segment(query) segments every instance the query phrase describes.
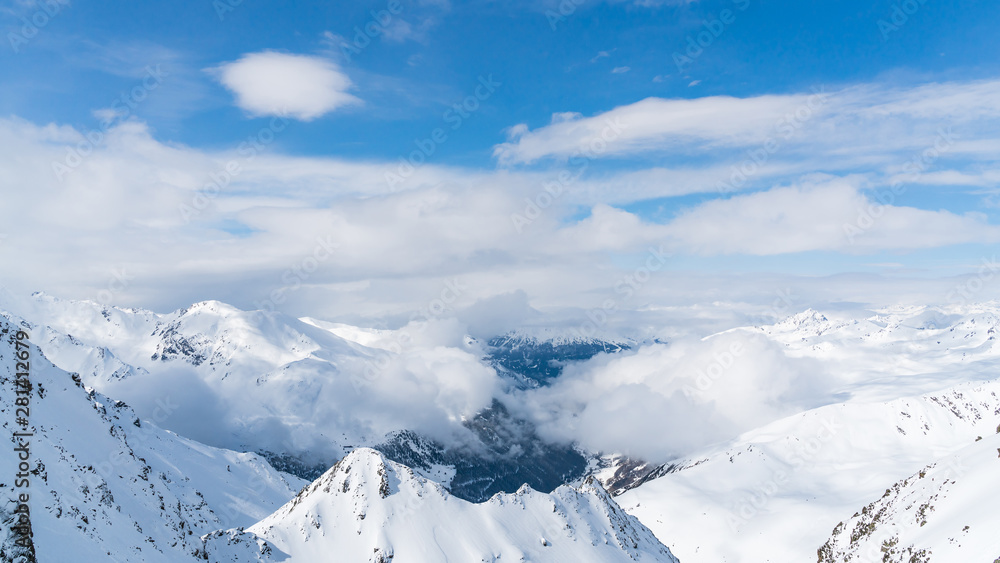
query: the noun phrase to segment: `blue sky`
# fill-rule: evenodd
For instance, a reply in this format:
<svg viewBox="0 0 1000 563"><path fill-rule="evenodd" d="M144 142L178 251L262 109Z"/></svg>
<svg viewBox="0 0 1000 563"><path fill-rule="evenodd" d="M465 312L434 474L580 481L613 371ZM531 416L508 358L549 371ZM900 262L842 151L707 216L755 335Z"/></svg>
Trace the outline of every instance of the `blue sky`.
<svg viewBox="0 0 1000 563"><path fill-rule="evenodd" d="M1000 67L994 22L1000 11L995 2L975 1L960 5L929 0L901 27L884 38L877 22L890 20L897 2L763 2L751 0L639 6L628 2L584 3L550 27L551 14L559 12L559 3L524 2L405 3L395 19L419 28L408 38L390 42L382 33L350 61L338 61L364 94L365 105L294 129L283 140L290 152L392 158L409 148L409 143L438 125L442 110L470 93L480 75L494 75L504 86L461 130L460 142L445 144L436 161L491 167L490 148L502 139L500 131L513 124L544 125L555 112L572 111L590 115L651 96L692 98L720 94L739 96L805 91L811 87L883 80L901 84L993 77ZM255 51L272 50L302 54L325 54L331 47L326 32L353 39L354 29L372 22L371 10L386 10L387 2L329 3L298 2L293 6L248 1L223 9L206 0L165 3L69 3L13 57L9 45L0 61L5 95L0 100L1 111L38 121L56 121L86 128L93 122L92 113L132 87L145 65L158 64L177 71L156 98L135 111L165 138L195 146L218 146L233 142L252 126L219 85L201 70ZM735 21L680 73L671 58L725 9L733 11ZM41 5L14 2L4 24L5 33L20 33L21 18L33 15Z"/></svg>
<svg viewBox="0 0 1000 563"><path fill-rule="evenodd" d="M481 279L469 302L524 290L532 307L588 306L586 297L609 287L629 259L663 243L674 255L670 270L740 274L766 272L812 277L855 272L924 277L961 275L992 255L1000 230L996 205L1000 70L997 2L767 2L758 0L670 2L415 1L340 3L186 2L121 4L14 0L0 5L5 40L0 58L0 102L9 193L33 189L47 202L65 202L46 212L38 199L21 202L36 213L7 206L6 259L29 263L25 273L0 280L17 289L42 288L78 297L95 296L115 267L143 273L114 299L127 304L178 304L201 293L247 305L278 288L296 295L294 310L320 298L365 301L351 314L370 315L415 305L412 296L395 303L397 282L432 288L448 272ZM310 241L329 233L357 253L341 252L304 283L289 284L283 273L310 251ZM413 175L397 185L386 178L419 146L432 147ZM573 175L536 219L523 220L563 170ZM57 167L88 133L101 137L64 176ZM31 235L41 223L19 226L18 218L44 215L66 232ZM241 169L217 193L203 194L229 161ZM572 288L538 282L549 275L563 284L580 277L582 263L591 283ZM745 182L720 190L742 164L753 170ZM618 118L625 127L605 143L596 140ZM95 204L93 224L78 232L84 210ZM75 281L52 281L59 267L69 267ZM165 271L153 258L167 256L181 267ZM200 197L207 202L194 216L182 210ZM253 280L245 291L232 290L232 279ZM174 275L198 280L181 292ZM905 168L936 146L917 171ZM247 159L247 139L257 138L259 148ZM465 114L452 106L463 101L476 107ZM886 208L873 204L894 189ZM600 146L580 160L578 148ZM747 159L767 146L762 162ZM288 118L274 131L277 113Z"/></svg>

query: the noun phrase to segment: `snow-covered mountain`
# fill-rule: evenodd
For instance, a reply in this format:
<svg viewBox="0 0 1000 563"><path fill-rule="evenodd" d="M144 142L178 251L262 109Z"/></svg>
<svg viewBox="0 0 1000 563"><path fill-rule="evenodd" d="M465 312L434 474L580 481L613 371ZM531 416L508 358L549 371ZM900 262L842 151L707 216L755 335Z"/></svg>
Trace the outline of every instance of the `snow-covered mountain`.
<svg viewBox="0 0 1000 563"><path fill-rule="evenodd" d="M518 400L563 389L558 382L586 374L586 361L604 367L624 357L645 371L644 381L665 381L705 367L695 362L676 370L682 348L644 341L575 339L554 330L541 337L528 330L478 342L448 323L392 330L363 328L313 319L243 311L212 301L164 314L35 296L21 304L0 303L31 321L6 313L13 323L30 328L33 341L55 365L44 388L82 395L84 407L59 407L71 418L51 425L44 438L87 462L55 471L65 460L45 464L48 471L67 480L50 490L83 499L51 505L57 514L87 514L80 541L99 546L110 531L134 525L111 514L89 484L86 495L73 475L92 466L116 499L139 498L133 504L119 503L143 530L162 520L169 524L156 533L123 532L109 543L128 561L155 545L165 559L212 556L221 560L276 560L305 557L341 531L311 528L299 510L272 512L308 481L334 478L328 467L346 456L338 470L386 472L400 480L386 499L365 488L365 524L350 546L367 550L367 561L440 545L407 537L400 507L421 506L421 533L454 528L467 519L475 538L495 530L498 542L441 546L448 552L485 558L516 553L540 560L560 551L549 529L566 525L600 535L605 528L622 529L599 502L571 503L566 499L589 495L584 476L593 472L618 502L684 561L811 561L826 541L831 558L856 554L877 540L832 531L838 526L872 527L859 509L876 501L890 488L906 499L945 493L915 486L909 476L966 448L990 443L1000 421L1000 350L994 337L1000 328L1000 303L947 308L902 308L844 313L808 310L768 326L739 327L712 337L765 343L779 370L785 358L804 359L798 392L811 393L813 403L763 419L774 421L717 444L692 448L664 464L628 456L628 448L596 452L552 439L552 430L530 422ZM312 485L310 516L357 523L356 502ZM899 553L949 553L938 540L923 542L901 533ZM250 469L272 479L271 492L261 497L253 486L225 480ZM578 506L580 521L539 519L535 507ZM872 507L891 522L912 517L909 499ZM111 488L114 475L145 475L155 491ZM141 459L112 470L99 464L117 448ZM74 453L83 439L72 428L93 428L97 453ZM741 368L708 375L733 378L747 373L753 357L744 355ZM661 428L636 428L641 432L698 433L679 423ZM989 515L970 512L970 531L990 525ZM193 438L232 450L263 452L270 463L257 456L204 446ZM705 395L741 382L722 380ZM158 423L184 432L185 439L159 429ZM303 480L276 472L273 467L295 471ZM459 444L440 428L463 434ZM159 495L165 507L180 516L161 515ZM182 520L191 538L176 536ZM445 499L428 505L432 489ZM138 414L110 397L136 404ZM525 482L543 493L520 489ZM566 482L583 488L571 494ZM941 524L951 540L950 521ZM572 400L589 400L583 391Z"/></svg>
<svg viewBox="0 0 1000 563"><path fill-rule="evenodd" d="M395 432L385 441L373 447L394 460L406 464L430 478L444 482L452 493L462 498L476 502L484 501L498 492L512 492L527 484L539 490L548 492L563 484L586 477L588 467L587 456L570 445L550 444L539 437L531 424L514 418L503 404L497 401L491 407L479 413L465 424L479 441L478 448L449 448L409 431Z"/></svg>
<svg viewBox="0 0 1000 563"><path fill-rule="evenodd" d="M519 332L511 332L491 339L487 343L487 361L500 373L506 376L517 388L526 389L540 386L559 376L563 368L567 363L587 360L600 353L616 353L630 348L637 343L624 339L609 341L594 338L574 337L559 333L551 334L542 332L543 337Z"/></svg>
<svg viewBox="0 0 1000 563"><path fill-rule="evenodd" d="M396 330L367 329L309 318L295 319L275 313L248 312L217 302L204 302L167 314L58 299L39 293L17 306L32 322L33 338L59 367L81 374L85 383L150 411L158 408L149 391L170 395L179 408L164 418L163 424L183 434L217 446L261 452L274 466L311 480L355 447L372 446L435 479L451 473L447 483L458 496L480 502L500 491L513 492L525 483L547 492L567 481L584 477L585 456L567 445L550 445L541 440L526 421L513 419L503 405L490 398L493 385L543 382L566 363L628 346L596 341L544 341L509 335L493 346L465 338L451 348L420 346L410 340L421 337ZM442 384L453 385L463 394L466 377L486 391L480 408L467 412L440 412L440 419L462 417L466 445L445 444L406 424L428 418L408 389L425 394L425 402L437 407ZM193 415L213 423L189 425ZM192 390L180 397L178 387Z"/></svg>
<svg viewBox="0 0 1000 563"><path fill-rule="evenodd" d="M0 410L3 414L3 431L6 436L25 431L15 416L16 398L14 380L17 353L27 351L29 380L32 384L28 416L29 484L14 490L20 461L10 445L0 459L0 488L8 500L27 490L37 559L41 562L66 561L195 561L202 546L201 535L220 528L250 525L280 506L306 483L295 477L277 472L260 456L208 447L165 431L140 418L128 406L85 387L78 376L54 367L35 345L15 345L17 331L29 327L0 318ZM9 525L15 505L8 502L0 507L0 520ZM15 537L8 534L0 550L10 554Z"/></svg>
<svg viewBox="0 0 1000 563"><path fill-rule="evenodd" d="M883 402L851 402L831 405L794 415L747 433L723 447L711 449L662 468L661 475L617 497L620 505L652 529L684 561L756 562L804 561L813 559L833 527L901 478L996 431L1000 418L1000 380L981 383L967 383L944 392ZM614 475L609 471L600 476L607 481Z"/></svg>
<svg viewBox="0 0 1000 563"><path fill-rule="evenodd" d="M832 367L841 380L843 392L855 399L882 400L935 391L968 381L996 379L1000 365L1000 302L989 302L960 306L938 307L898 307L862 313L823 313L810 309L791 316L773 325L739 329L760 333L783 345L789 355L819 359Z"/></svg>
<svg viewBox="0 0 1000 563"><path fill-rule="evenodd" d="M358 448L307 488L305 481L277 472L261 456L208 447L160 429L136 416L130 407L85 387L79 377L50 364L38 347L29 344L30 378L34 386L30 399L30 470L31 520L37 561L214 561L285 561L278 549L304 561L389 561L394 553L399 560L444 561L469 555L559 561L676 561L644 526L620 509L598 485L590 483L578 490L564 487L549 495L528 488L476 505L450 495L445 488L370 449ZM0 386L0 411L9 416L14 410L15 334L29 325L0 318ZM0 473L13 477L18 472L16 455L0 456ZM0 507L0 519L8 528L15 520L13 503ZM15 535L5 535L0 553L13 554ZM11 435L16 429L13 416L4 417L4 431ZM0 484L8 498L16 498L13 481ZM441 552L424 551L437 545Z"/></svg>
<svg viewBox="0 0 1000 563"><path fill-rule="evenodd" d="M360 421L339 420L336 424L317 424L336 416L330 411L355 393L351 375L361 373L371 351L318 328L277 313L247 312L210 300L165 315L143 310L106 307L88 301L64 301L38 293L21 306L22 314L31 324L34 339L57 366L80 374L87 386L140 403L147 390L163 388L168 377L175 381L174 387L193 387L191 394L204 397L204 416L215 418L222 427L194 436L219 446L279 453L297 453L309 450L322 451L328 459L337 459L357 443L379 438Z"/></svg>
<svg viewBox="0 0 1000 563"><path fill-rule="evenodd" d="M830 539L818 549L819 563L846 563L854 561L881 561L887 563L974 561L990 562L1000 560L1000 487L996 484L1000 471L1000 426L997 433L983 438L951 455L929 465L918 472L892 485L879 499L864 506L850 518L837 524Z"/></svg>
<svg viewBox="0 0 1000 563"><path fill-rule="evenodd" d="M405 466L389 461L376 451L362 448L354 451L273 514L248 529L213 533L206 538L206 557L213 562L260 561L318 563L340 561L384 563L391 561L460 561L467 562L541 561L556 563L615 562L648 562L677 563L675 559L641 522L625 513L595 481L588 481L578 489L564 486L547 495L525 487L513 494L499 494L479 505L452 496L440 485L418 475Z"/></svg>

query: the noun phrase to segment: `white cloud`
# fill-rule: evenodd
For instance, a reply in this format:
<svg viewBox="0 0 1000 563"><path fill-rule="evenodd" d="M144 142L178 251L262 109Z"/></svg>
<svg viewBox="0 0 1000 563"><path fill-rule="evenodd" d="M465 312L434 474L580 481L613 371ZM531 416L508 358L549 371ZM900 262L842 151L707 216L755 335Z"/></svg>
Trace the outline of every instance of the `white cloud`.
<svg viewBox="0 0 1000 563"><path fill-rule="evenodd" d="M541 313L530 306L527 294L523 290L519 290L482 298L471 305L456 312L457 318L465 324L470 335L477 338L486 339L520 328L529 322L543 317Z"/></svg>
<svg viewBox="0 0 1000 563"><path fill-rule="evenodd" d="M524 127L517 136L495 147L494 155L504 164L531 163L545 158L564 159L581 152L593 158L692 155L731 158L725 149L743 150L760 148L769 138L777 142L771 158L816 158L827 167L866 164L906 150L918 150L932 142L939 129L953 127L960 141L950 148L954 155L982 154L995 149L995 133L1000 117L1000 80L927 84L905 89L870 84L844 88L839 91L746 97L715 96L690 99L649 98L591 116L565 120L531 130ZM587 151L587 147L611 122L618 123L624 132L600 151Z"/></svg>
<svg viewBox="0 0 1000 563"><path fill-rule="evenodd" d="M993 119L1000 117L1000 81L992 80L957 83L934 83L917 86L909 89L898 88L879 90L873 90L866 88L856 88L856 103L862 115L873 116L901 115L916 118L937 118L946 117L963 120L984 118Z"/></svg>
<svg viewBox="0 0 1000 563"><path fill-rule="evenodd" d="M681 144L694 142L739 145L762 140L770 127L786 113L807 102L809 96L765 96L744 99L725 96L717 96L690 100L669 100L650 98L588 118L561 119L550 125L531 131L526 131L510 141L497 146L494 153L502 163L530 163L545 157L569 157L575 153L587 153L594 141L603 137L607 147L595 152L602 156L670 148Z"/></svg>
<svg viewBox="0 0 1000 563"><path fill-rule="evenodd" d="M353 84L337 65L324 58L265 51L245 55L237 61L223 64L214 69L220 82L236 96L236 105L255 116L280 116L285 115L304 121L312 120L343 106L359 102L358 98L348 93Z"/></svg>
<svg viewBox="0 0 1000 563"><path fill-rule="evenodd" d="M862 194L850 181L836 180L827 182L808 183L707 202L683 214L668 225L669 235L685 250L710 254L738 253L764 255L822 250L841 251L870 251L881 248L908 249L937 247L971 242L990 243L1000 241L1000 228L987 223L984 216L974 213L959 215L946 211L933 211L884 204Z"/></svg>
<svg viewBox="0 0 1000 563"><path fill-rule="evenodd" d="M737 330L704 340L684 339L667 345L651 344L630 352L598 356L582 364L570 365L552 386L517 395L515 408L538 424L541 435L556 441L575 441L595 451L618 452L659 463L715 442L735 438L738 434L794 412L829 401L830 380L816 361L786 356L780 346L760 336Z"/></svg>
<svg viewBox="0 0 1000 563"><path fill-rule="evenodd" d="M683 169L655 169L576 179L541 207L520 235L510 217L532 212L526 201L543 201L544 187L559 177L558 171L483 171L428 165L419 167L400 190L391 190L384 177L397 163L288 156L270 147L249 159L235 150L205 151L156 140L144 124L132 119L109 129L100 143L89 148L84 133L67 126L33 124L17 119L0 121L0 165L9 172L0 179L6 205L0 207L2 261L19 266L0 275L0 282L19 292L42 290L65 297L96 299L123 267L133 279L127 288L114 294L114 303L169 309L212 297L249 309L278 289L293 287L279 309L318 316L385 317L416 309L441 292L444 281L459 277L469 288L452 308L458 312L481 299L479 327L497 327L531 316L532 309L564 311L568 323L579 326L588 311L610 298L619 299L614 325L639 327L636 318L662 306L694 307L698 299L718 300L710 288L721 280L701 281L691 273L660 272L630 301L621 300L615 286L646 259L647 248L663 246L680 256L769 255L820 250L852 254L938 247L953 244L997 241L997 229L980 216L902 206L906 197L884 208L876 207L869 187L883 189L865 177L798 180L775 188L705 201L657 224L601 201L631 202L656 193L682 194L700 191L726 169L715 163ZM341 247L305 279L289 282L287 273L315 250L317 237L329 237ZM80 145L88 155L60 181L51 170ZM878 216L851 239L843 225L858 223L859 212L870 207ZM210 184L233 161L240 171L215 193ZM185 219L180 206L193 206L200 196L198 212ZM582 119L569 113L556 119L556 127ZM797 176L809 163L801 163L780 172ZM781 282L769 281L763 287L767 295ZM496 298L520 290L515 298Z"/></svg>
<svg viewBox="0 0 1000 563"><path fill-rule="evenodd" d="M603 204L594 205L588 217L560 228L551 235L553 251L574 245L591 249L624 252L647 245L664 244L672 251L683 254L724 255L728 254L773 255L815 251L829 251L849 253L870 253L885 249L908 250L968 243L994 243L1000 241L1000 227L990 224L982 213L957 214L944 210L927 210L893 204L897 197L887 187L867 196L858 177L836 178L817 176L794 184L722 199L713 199L687 209L668 222L660 224L644 221L635 214Z"/></svg>
<svg viewBox="0 0 1000 563"><path fill-rule="evenodd" d="M890 181L906 181L916 184L942 186L969 186L989 188L1000 186L1000 170L994 169L990 170L978 170L965 172L956 170L943 170L935 172L928 172L917 175L903 173L890 177Z"/></svg>
<svg viewBox="0 0 1000 563"><path fill-rule="evenodd" d="M604 250L628 250L638 245L659 238L663 233L659 226L644 223L634 214L603 204L592 207L590 216L576 223L563 227L556 234L562 244Z"/></svg>
<svg viewBox="0 0 1000 563"><path fill-rule="evenodd" d="M597 61L602 58L610 57L611 52L613 52L617 49L613 49L609 51L604 50L600 51L592 58L590 60L591 63L595 63Z"/></svg>

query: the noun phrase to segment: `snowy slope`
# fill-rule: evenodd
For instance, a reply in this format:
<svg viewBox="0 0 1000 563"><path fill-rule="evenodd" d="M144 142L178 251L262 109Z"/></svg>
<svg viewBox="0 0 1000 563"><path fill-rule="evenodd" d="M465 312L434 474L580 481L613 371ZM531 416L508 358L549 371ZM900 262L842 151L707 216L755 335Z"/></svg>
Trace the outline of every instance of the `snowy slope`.
<svg viewBox="0 0 1000 563"><path fill-rule="evenodd" d="M219 528L249 525L291 498L305 482L278 472L259 456L207 447L176 436L138 418L128 406L84 387L78 378L50 364L35 345L29 346L30 380L35 384L31 394L30 423L35 435L29 439L31 458L30 503L35 545L39 561L127 561L170 562L192 560L201 548L200 535ZM15 425L14 407L15 333L26 326L0 317L0 410L3 414L3 433L8 436L21 427ZM0 485L6 498L13 498L18 459L9 449L0 458ZM0 505L0 519L8 522L13 504Z"/></svg>
<svg viewBox="0 0 1000 563"><path fill-rule="evenodd" d="M811 561L835 525L899 479L974 442L977 437L992 434L1000 423L1000 381L962 385L946 392L879 403L848 403L831 405L792 416L747 433L726 446L681 461L665 475L645 483L617 498L622 507L648 525L683 561L754 562Z"/></svg>
<svg viewBox="0 0 1000 563"><path fill-rule="evenodd" d="M1000 485L1000 432L982 439L894 484L877 500L865 506L850 518L837 524L830 539L819 550L819 563L878 561L886 563L906 563L993 562L1000 559Z"/></svg>
<svg viewBox="0 0 1000 563"><path fill-rule="evenodd" d="M149 410L144 399L149 392L169 385L190 388L192 397L185 397L187 404L202 396L203 415L218 422L211 431L187 428L173 416L162 422L215 446L281 453L321 452L320 458L331 463L354 445L381 437L359 420L345 420L335 414L335 406L357 394L354 378L363 371L371 351L326 331L281 314L243 311L211 300L163 315L144 310L107 307L87 301L64 301L39 293L20 305L21 315L32 323L33 337L54 363L65 370L81 374L85 384Z"/></svg>
<svg viewBox="0 0 1000 563"><path fill-rule="evenodd" d="M34 321L33 336L49 357L62 368L80 373L85 382L112 396L121 397L151 417L158 406L150 396L169 394L179 409L157 421L179 433L216 446L263 452L275 466L312 480L354 447L374 446L430 476L452 472L455 495L479 502L499 491L514 491L523 483L548 492L569 479L583 478L584 458L567 445L550 446L542 442L523 421L515 421L491 399L492 383L501 379L483 360L482 347L470 338L450 347L412 341L421 337L390 330L366 329L308 318L298 320L271 313L245 312L217 302L205 302L165 315L140 310L103 307L95 303L64 301L38 293L19 307ZM422 434L417 438L432 448L409 448L410 441L397 439L401 432L411 435L422 430L407 423L440 428L447 423L465 436L465 441L482 441L478 448L455 448L454 439L446 446ZM607 349L588 340L584 358ZM462 409L465 395L481 401L470 409ZM207 422L191 424L189 413ZM437 423L428 412L438 408Z"/></svg>
<svg viewBox="0 0 1000 563"><path fill-rule="evenodd" d="M441 485L418 476L405 466L387 460L376 451L362 448L353 452L273 514L248 529L213 533L206 538L206 554L210 561L272 561L314 563L339 561L362 562L463 562L532 561L557 563L614 562L677 562L643 525L622 511L600 486L591 481L579 488L561 487L551 494L541 494L525 487L513 494L499 494L483 504L473 504L450 495Z"/></svg>
<svg viewBox="0 0 1000 563"><path fill-rule="evenodd" d="M617 495L622 505L655 532L685 561L811 561L833 527L899 480L985 436L998 425L1000 353L995 336L1000 328L1000 303L987 303L947 308L912 307L845 313L805 311L771 326L734 328L726 333L760 335L779 344L788 356L816 359L827 406L783 419L659 467L612 451L591 466ZM179 415L211 430L204 438L215 445L292 454L319 452L316 462L333 461L357 446L376 446L422 473L485 498L495 489L514 490L530 473L557 459L536 446L535 429L503 420L485 399L470 416L455 409L446 412L462 428L499 452L538 450L545 455L456 458L417 432L414 439L388 442L386 437L411 436L399 413L420 413L456 387L480 377L478 385L492 377L490 344L460 339L441 348L429 341L402 340L400 332L241 311L217 302L206 302L164 315L36 295L20 308L32 321L33 337L59 367L81 373L85 382L114 397L141 389L147 409L164 389L198 383ZM559 340L559 334L514 333L491 347L504 355L492 357L500 372L522 369L522 379L543 385L560 371L562 345L569 360L605 351L598 341ZM577 480L582 459L567 449L566 461L545 469L538 482ZM356 375L386 363L358 393ZM268 511L246 510L246 523L260 519ZM202 413L213 416L211 425L201 422ZM698 430L679 427L663 431L688 432Z"/></svg>
<svg viewBox="0 0 1000 563"><path fill-rule="evenodd" d="M737 328L728 332L761 334L782 345L788 356L819 359L833 381L831 396L840 398L835 404L797 414L749 432L732 441L654 468L637 460L613 459L598 476L617 493L633 487L616 499L653 530L685 561L777 562L813 560L833 527L900 480L996 431L1000 418L1000 348L995 337L1000 329L1000 305L992 302L943 308L901 307L865 312L835 313L806 310L773 325Z"/></svg>
<svg viewBox="0 0 1000 563"><path fill-rule="evenodd" d="M367 561L394 554L397 561L446 561L445 553L454 560L488 559L551 561L676 561L645 527L621 510L599 486L563 487L550 495L525 488L515 494L499 495L485 504L473 504L450 495L440 484L434 483L368 449L358 449L295 497L306 482L275 471L260 456L216 449L177 436L139 419L127 405L86 388L75 374L69 374L48 362L37 347L31 346L31 377L36 385L32 401L32 522L39 561L141 561L145 562L286 560L281 552L292 554L290 561ZM13 334L28 323L13 324L0 317L1 410L6 415L12 411ZM0 456L0 474L14 476L16 457ZM10 524L13 504L0 508L0 520ZM13 494L13 484L3 478L7 498ZM12 432L11 417L5 415L4 432ZM10 535L1 547L9 553Z"/></svg>
<svg viewBox="0 0 1000 563"><path fill-rule="evenodd" d="M964 306L891 308L862 315L838 313L821 313L812 309L791 316L775 325L740 329L760 333L784 345L789 355L819 359L830 366L843 382L843 391L855 399L884 400L941 390L966 381L994 379L1000 368L1000 342L996 339L1000 328L1000 303L991 302Z"/></svg>

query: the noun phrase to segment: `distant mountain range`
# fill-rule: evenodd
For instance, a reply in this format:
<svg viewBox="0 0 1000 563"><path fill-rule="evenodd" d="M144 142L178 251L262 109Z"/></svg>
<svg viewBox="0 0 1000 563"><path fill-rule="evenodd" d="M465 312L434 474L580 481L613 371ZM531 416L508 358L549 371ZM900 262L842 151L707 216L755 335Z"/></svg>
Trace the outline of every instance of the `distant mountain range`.
<svg viewBox="0 0 1000 563"><path fill-rule="evenodd" d="M32 519L38 561L87 560L130 561L321 561L336 551L361 561L423 560L656 561L704 561L855 561L877 551L883 561L992 561L1000 556L994 474L1000 459L1000 350L996 341L1000 307L994 303L939 309L912 307L847 314L806 310L772 325L732 329L776 343L790 357L812 358L837 375L834 402L782 418L736 437L660 463L548 441L505 400L558 382L566 366L604 354L631 354L650 342L580 339L558 332L517 331L482 341L466 337L439 351L467 367L470 379L496 371L502 390L459 421L461 444L400 423L398 398L423 391L395 373L399 361L414 370L436 358L398 332L246 311L209 301L167 314L38 296L25 300L0 299L0 373L5 433L14 432L16 331L31 335ZM17 458L1 455L0 486L13 496ZM0 559L19 551L10 532L0 546ZM0 511L8 530L17 517L8 503ZM119 400L118 393L137 399L135 409Z"/></svg>

